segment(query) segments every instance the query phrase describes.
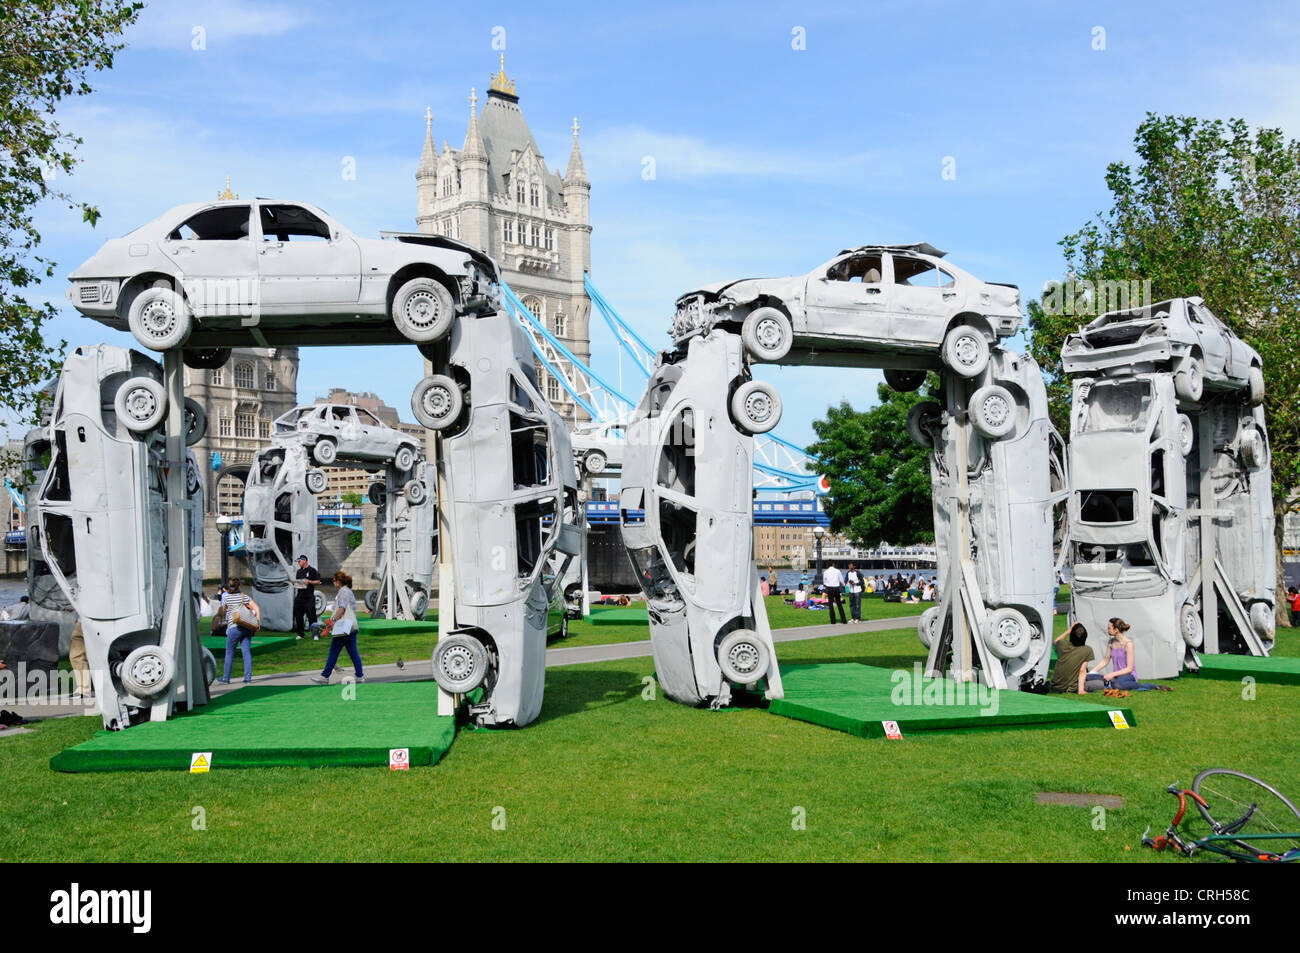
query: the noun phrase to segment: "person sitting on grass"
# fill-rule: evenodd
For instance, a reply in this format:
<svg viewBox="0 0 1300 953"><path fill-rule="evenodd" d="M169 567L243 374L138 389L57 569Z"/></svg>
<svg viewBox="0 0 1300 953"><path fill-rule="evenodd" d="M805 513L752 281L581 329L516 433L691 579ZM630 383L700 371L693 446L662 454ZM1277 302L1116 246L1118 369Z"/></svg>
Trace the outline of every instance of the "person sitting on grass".
<svg viewBox="0 0 1300 953"><path fill-rule="evenodd" d="M1095 652L1086 644L1087 630L1083 624L1076 622L1054 640L1057 656L1057 661L1050 680L1050 692L1086 694L1085 686L1088 664L1095 659Z"/></svg>
<svg viewBox="0 0 1300 953"><path fill-rule="evenodd" d="M1131 628L1125 621L1119 618L1111 618L1108 623L1108 655L1088 673L1085 685L1087 692L1099 691L1110 688L1122 690L1138 690L1139 684L1135 671L1134 645L1125 633ZM1101 674L1109 666L1111 671Z"/></svg>

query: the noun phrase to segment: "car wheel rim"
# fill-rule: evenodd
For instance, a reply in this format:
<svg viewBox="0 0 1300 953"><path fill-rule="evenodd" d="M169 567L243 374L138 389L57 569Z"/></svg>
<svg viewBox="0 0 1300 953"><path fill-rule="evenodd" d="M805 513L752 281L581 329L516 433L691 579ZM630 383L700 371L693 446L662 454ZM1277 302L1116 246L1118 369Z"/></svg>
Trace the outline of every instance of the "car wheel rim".
<svg viewBox="0 0 1300 953"><path fill-rule="evenodd" d="M436 323L440 312L439 302L432 294L426 291L420 291L408 297L404 311L408 323L414 327L421 329L427 329Z"/></svg>
<svg viewBox="0 0 1300 953"><path fill-rule="evenodd" d="M956 340L954 347L955 359L964 367L971 367L976 364L979 354L979 349L976 339L969 335L963 335Z"/></svg>
<svg viewBox="0 0 1300 953"><path fill-rule="evenodd" d="M997 637L1001 645L1008 650L1013 649L1020 644L1022 634L1020 625L1016 621L1008 619L1002 619L997 626Z"/></svg>
<svg viewBox="0 0 1300 953"><path fill-rule="evenodd" d="M778 322L769 318L759 322L756 329L756 337L762 348L766 350L776 350L782 342L783 336L782 330Z"/></svg>
<svg viewBox="0 0 1300 953"><path fill-rule="evenodd" d="M758 667L760 656L758 649L752 642L739 642L731 647L728 652L728 661L730 666L735 672L746 675L755 673Z"/></svg>
<svg viewBox="0 0 1300 953"><path fill-rule="evenodd" d="M442 419L447 416L451 406L452 400L450 392L444 387L438 386L427 389L422 402L425 410L433 419Z"/></svg>
<svg viewBox="0 0 1300 953"><path fill-rule="evenodd" d="M160 683L164 674L164 666L161 659L157 655L147 654L136 659L131 668L131 677L138 684L145 687L152 687Z"/></svg>
<svg viewBox="0 0 1300 953"><path fill-rule="evenodd" d="M157 409L157 397L146 388L134 388L128 393L125 403L127 409L133 420L143 422L152 418Z"/></svg>
<svg viewBox="0 0 1300 953"><path fill-rule="evenodd" d="M1005 398L998 395L992 395L984 400L981 406L982 413L986 422L993 427L1002 427L1010 417L1010 409Z"/></svg>
<svg viewBox="0 0 1300 953"><path fill-rule="evenodd" d="M176 321L176 315L174 310L168 303L161 301L153 301L143 309L142 322L147 333L154 338L163 338L169 335L175 327Z"/></svg>
<svg viewBox="0 0 1300 953"><path fill-rule="evenodd" d="M463 646L454 646L443 654L441 668L445 677L454 683L461 683L469 680L474 673L475 661L473 654L469 649Z"/></svg>
<svg viewBox="0 0 1300 953"><path fill-rule="evenodd" d="M744 404L746 413L749 419L757 423L764 423L770 418L772 411L772 401L768 395L760 392L755 392L747 397Z"/></svg>

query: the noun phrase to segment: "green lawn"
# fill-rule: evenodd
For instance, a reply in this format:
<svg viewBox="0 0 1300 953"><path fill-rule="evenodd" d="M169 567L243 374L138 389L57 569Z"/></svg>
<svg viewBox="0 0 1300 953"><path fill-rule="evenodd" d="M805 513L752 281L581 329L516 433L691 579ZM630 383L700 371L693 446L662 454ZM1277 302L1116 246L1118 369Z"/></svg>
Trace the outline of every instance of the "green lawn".
<svg viewBox="0 0 1300 953"><path fill-rule="evenodd" d="M259 860L990 860L1203 863L1138 849L1145 825L1163 829L1175 806L1163 787L1211 765L1237 766L1294 794L1300 792L1300 761L1292 754L1300 687L1258 685L1256 700L1245 701L1237 683L1182 678L1171 693L1140 693L1125 700L1140 723L1132 730L1059 728L953 733L891 741L869 741L751 709L711 712L643 698L650 659L550 669L540 721L520 731L463 731L440 766L406 772L347 768L234 770L194 776L182 773L59 775L47 768L50 756L96 731L97 718L61 719L41 723L33 734L0 740L0 861ZM782 644L782 663L853 660L908 668L923 656L913 628ZM1126 798L1097 831L1089 809L1034 803L1037 791L1100 792ZM1300 656L1300 634L1283 629L1278 651ZM207 830L192 830L193 808L205 810ZM791 818L806 811L806 830L794 830Z"/></svg>

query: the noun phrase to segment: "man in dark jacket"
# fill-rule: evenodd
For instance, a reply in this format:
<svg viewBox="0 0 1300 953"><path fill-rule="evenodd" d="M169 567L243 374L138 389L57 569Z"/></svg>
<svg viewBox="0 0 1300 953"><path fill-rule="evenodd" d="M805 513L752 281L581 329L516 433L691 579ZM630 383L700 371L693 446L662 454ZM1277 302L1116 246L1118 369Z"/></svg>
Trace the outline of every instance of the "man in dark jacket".
<svg viewBox="0 0 1300 953"><path fill-rule="evenodd" d="M295 590L293 610L294 630L298 640L304 639L305 634L304 621L307 628L314 627L317 621L316 608L316 593L321 582L318 570L309 564L306 554L298 556L298 568L295 580ZM319 634L313 634L314 639L319 639Z"/></svg>

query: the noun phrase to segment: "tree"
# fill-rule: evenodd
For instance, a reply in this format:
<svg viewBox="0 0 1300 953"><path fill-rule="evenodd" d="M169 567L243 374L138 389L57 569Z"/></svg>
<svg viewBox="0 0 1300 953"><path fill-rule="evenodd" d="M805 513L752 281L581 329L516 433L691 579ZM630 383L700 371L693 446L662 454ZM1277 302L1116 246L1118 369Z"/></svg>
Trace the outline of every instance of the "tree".
<svg viewBox="0 0 1300 953"><path fill-rule="evenodd" d="M340 496L343 504L350 507L360 507L363 501L363 497L359 492L353 491L347 491Z"/></svg>
<svg viewBox="0 0 1300 953"><path fill-rule="evenodd" d="M827 417L812 424L818 440L806 449L831 484L824 503L832 531L848 533L857 544L871 546L886 542L903 545L934 540L928 451L915 443L907 434L906 419L911 406L931 398L921 392L898 392L882 383L878 388L879 405L865 411L857 411L846 402L828 408ZM930 374L925 389L938 394L938 375Z"/></svg>
<svg viewBox="0 0 1300 953"><path fill-rule="evenodd" d="M1284 515L1300 483L1300 271L1300 142L1286 139L1280 129L1251 130L1242 119L1222 121L1148 114L1135 134L1136 164L1112 163L1105 174L1113 207L1062 240L1068 278L1082 291L1074 303L1095 301L1102 283L1150 282L1150 300L1199 295L1219 318L1261 354L1266 381L1265 415L1271 443L1276 532L1280 552ZM1065 435L1070 390L1060 371L1060 350L1065 337L1091 318L1046 305L1045 300L1030 303L1031 352L1048 376L1054 419Z"/></svg>
<svg viewBox="0 0 1300 953"><path fill-rule="evenodd" d="M116 39L136 18L144 4L110 0L20 0L0 6L0 407L26 421L38 424L43 396L38 394L39 384L58 373L66 341L52 347L41 331L57 311L52 304L31 302L22 291L54 275L56 264L37 253L41 238L34 226L33 211L40 202L51 199L79 212L93 227L100 212L92 205L75 199L55 186L58 175L72 172L76 162L74 151L82 140L66 132L55 119L56 106L65 98L90 93L88 74L111 67L115 53L125 45Z"/></svg>

